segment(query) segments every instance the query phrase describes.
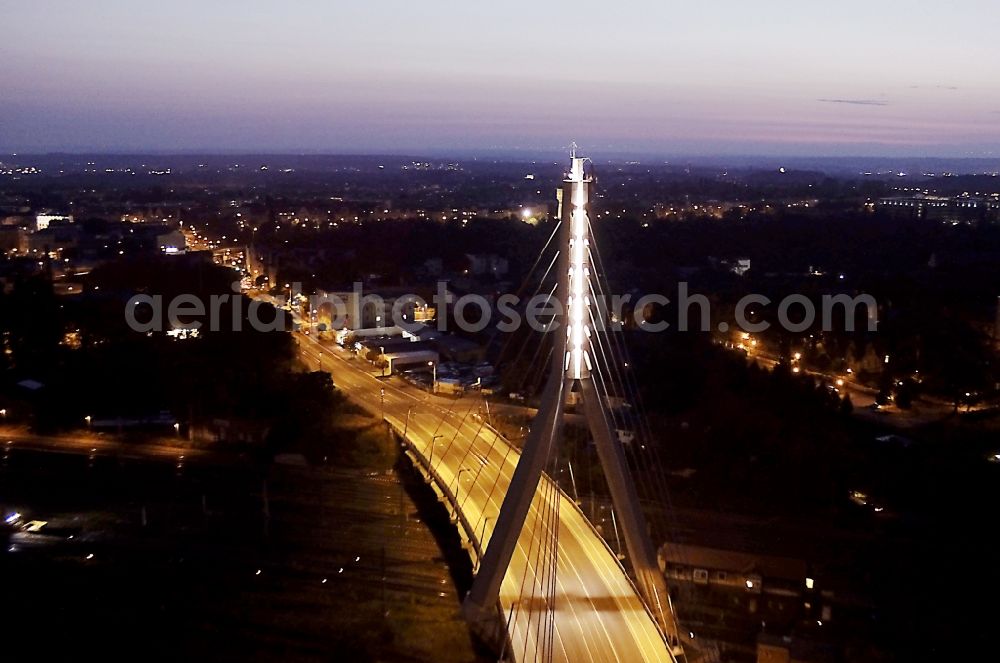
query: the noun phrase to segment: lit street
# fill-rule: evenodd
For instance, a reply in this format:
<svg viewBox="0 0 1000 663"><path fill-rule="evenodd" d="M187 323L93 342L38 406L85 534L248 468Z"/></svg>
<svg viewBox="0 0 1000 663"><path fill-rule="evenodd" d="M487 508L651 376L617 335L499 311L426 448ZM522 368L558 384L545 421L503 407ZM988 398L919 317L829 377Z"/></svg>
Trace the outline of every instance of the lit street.
<svg viewBox="0 0 1000 663"><path fill-rule="evenodd" d="M444 482L459 487L457 495L464 514L475 532L481 532L484 549L520 454L491 432L475 415L481 402L476 398L446 399L394 381L381 380L371 374L368 364L358 359L345 359L347 352L323 346L312 335L296 334L302 358L310 366L332 372L336 387L375 414L384 406L386 420L400 431L405 428L411 443L428 459L432 454L430 441L434 440L433 467ZM655 624L615 556L572 501L559 492L559 555L555 604L555 659L565 661L668 661L670 656ZM539 543L533 539L540 514L546 505L540 485L501 590L502 610L509 615L513 604L512 646L518 660L534 660L542 601L530 607L514 604L534 586L543 597L541 571L532 565Z"/></svg>

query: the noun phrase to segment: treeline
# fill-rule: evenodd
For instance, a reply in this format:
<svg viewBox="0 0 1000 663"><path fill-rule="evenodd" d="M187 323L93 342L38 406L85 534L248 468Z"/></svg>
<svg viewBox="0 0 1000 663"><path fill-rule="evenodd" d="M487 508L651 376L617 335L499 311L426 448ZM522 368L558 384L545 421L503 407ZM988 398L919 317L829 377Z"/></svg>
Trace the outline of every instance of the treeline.
<svg viewBox="0 0 1000 663"><path fill-rule="evenodd" d="M168 258L141 262L124 261L103 265L88 276L84 296L57 297L44 276L16 284L12 291L0 298L0 330L6 350L2 355L2 400L9 405L10 420L24 421L41 433L80 427L88 416L94 419L141 419L169 412L183 427L221 417L274 422L289 412L331 406L329 380L297 372L293 341L287 332L256 332L248 322L248 300L240 295L223 304L221 320L243 319L242 332L222 324L217 332L203 326L195 337L177 338L160 331L147 333L133 331L126 322L125 307L133 293L161 294L167 301L176 294L189 293L207 302L212 295L230 294L233 271L210 264L182 266ZM262 313L261 318L270 319L274 314Z"/></svg>

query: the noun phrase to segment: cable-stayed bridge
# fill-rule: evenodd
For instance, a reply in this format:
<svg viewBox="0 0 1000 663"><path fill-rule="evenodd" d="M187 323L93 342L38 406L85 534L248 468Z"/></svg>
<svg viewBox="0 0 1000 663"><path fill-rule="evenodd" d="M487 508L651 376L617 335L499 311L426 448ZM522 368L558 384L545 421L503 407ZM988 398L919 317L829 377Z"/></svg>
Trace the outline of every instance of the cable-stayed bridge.
<svg viewBox="0 0 1000 663"><path fill-rule="evenodd" d="M474 629L495 646L503 659L518 661L615 661L624 662L684 660L681 636L638 499L637 482L653 482L652 492L664 489L656 472L635 477L628 466L656 465L641 414L635 405L636 389L626 370L620 339L604 330L607 314L596 304L607 290L591 231L590 201L593 179L585 170L585 160L574 155L560 193L560 220L546 248L552 250L552 260L540 259L536 266L546 266L535 290L562 304L547 333L519 337L514 343L517 358L528 356L528 373L544 383L538 412L521 451L490 426L481 413L482 402L474 398L450 399L384 381L325 351L314 337L302 336L302 353L324 369L334 369L339 388L381 415L403 443L409 456L449 509L473 563L476 578L463 607ZM596 448L627 548L623 564L559 483L561 440L570 403L577 403ZM629 403L624 409L610 406L615 399ZM622 442L622 430L628 430L631 442Z"/></svg>

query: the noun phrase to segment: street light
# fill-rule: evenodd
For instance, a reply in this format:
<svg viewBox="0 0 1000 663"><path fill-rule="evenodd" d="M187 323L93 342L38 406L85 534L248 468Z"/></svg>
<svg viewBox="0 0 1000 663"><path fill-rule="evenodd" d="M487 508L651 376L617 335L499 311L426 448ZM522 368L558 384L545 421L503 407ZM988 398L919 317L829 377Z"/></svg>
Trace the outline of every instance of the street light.
<svg viewBox="0 0 1000 663"><path fill-rule="evenodd" d="M437 439L444 436L443 434L435 434L432 438L430 446L430 451L428 463L432 469L433 463L434 448Z"/></svg>
<svg viewBox="0 0 1000 663"><path fill-rule="evenodd" d="M432 393L436 393L436 385L437 381L436 372L436 363L433 361L429 361L428 366L432 367L433 376L432 383Z"/></svg>
<svg viewBox="0 0 1000 663"><path fill-rule="evenodd" d="M461 468L456 476L456 487L454 495L457 506L458 499L461 483L461 477L463 472L469 471L470 468Z"/></svg>
<svg viewBox="0 0 1000 663"><path fill-rule="evenodd" d="M380 354L381 352L380 360L382 363L382 377L385 377L386 360L385 355L385 350L384 346L380 346Z"/></svg>
<svg viewBox="0 0 1000 663"><path fill-rule="evenodd" d="M408 407L407 414L405 419L404 428L404 432L403 436L405 440L406 437L408 428L408 421L413 408L412 405L409 409Z"/></svg>
<svg viewBox="0 0 1000 663"><path fill-rule="evenodd" d="M180 423L176 422L173 425L174 430L176 435L179 436Z"/></svg>
<svg viewBox="0 0 1000 663"><path fill-rule="evenodd" d="M84 417L84 418L88 428L91 427L92 419L91 415L88 415Z"/></svg>
<svg viewBox="0 0 1000 663"><path fill-rule="evenodd" d="M485 532L488 521L492 518L489 516L485 516L484 519L482 528L480 533L479 540L480 544L482 544L483 538L485 536Z"/></svg>

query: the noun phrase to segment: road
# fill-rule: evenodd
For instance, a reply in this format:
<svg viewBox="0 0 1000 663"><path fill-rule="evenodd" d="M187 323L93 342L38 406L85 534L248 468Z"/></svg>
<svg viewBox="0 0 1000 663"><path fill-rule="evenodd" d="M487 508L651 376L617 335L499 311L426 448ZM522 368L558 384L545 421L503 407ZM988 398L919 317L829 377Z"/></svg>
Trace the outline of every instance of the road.
<svg viewBox="0 0 1000 663"><path fill-rule="evenodd" d="M42 452L112 456L119 458L137 460L155 460L181 462L187 459L197 459L202 462L225 464L232 461L232 454L210 452L204 449L192 447L186 442L179 439L172 445L167 439L160 442L146 440L140 444L132 444L121 441L118 437L89 433L50 435L40 435L32 433L26 426L0 426L0 452L7 453L13 449L30 449Z"/></svg>
<svg viewBox="0 0 1000 663"><path fill-rule="evenodd" d="M547 477L539 488L501 588L500 603L505 615L513 615L510 631L512 651L518 661L546 660L540 650L545 628L539 626L544 568L535 568L537 552L543 539L534 528L545 509L558 507L558 561L554 611L553 660L570 662L599 661L637 662L673 660L654 622L618 560L572 501L562 491L544 493ZM474 398L450 399L426 393L406 384L381 379L369 372L369 365L342 350L323 346L315 337L296 332L301 357L309 366L332 372L335 384L348 396L374 413L381 413L390 424L405 432L413 447L426 458L455 495L463 513L485 550L520 453L482 424L477 414L480 403Z"/></svg>
<svg viewBox="0 0 1000 663"><path fill-rule="evenodd" d="M853 406L853 413L857 417L898 428L910 428L942 420L955 414L954 405L925 395L917 398L909 409L898 408L892 403L876 407L876 397L878 390L859 383L850 375L831 374L809 369L802 369L803 373L831 385L835 385L839 393L849 395ZM779 358L759 350L755 350L747 356L749 361L755 363L762 368L773 369L780 363ZM992 408L990 404L981 404L964 409L963 411L978 411Z"/></svg>

